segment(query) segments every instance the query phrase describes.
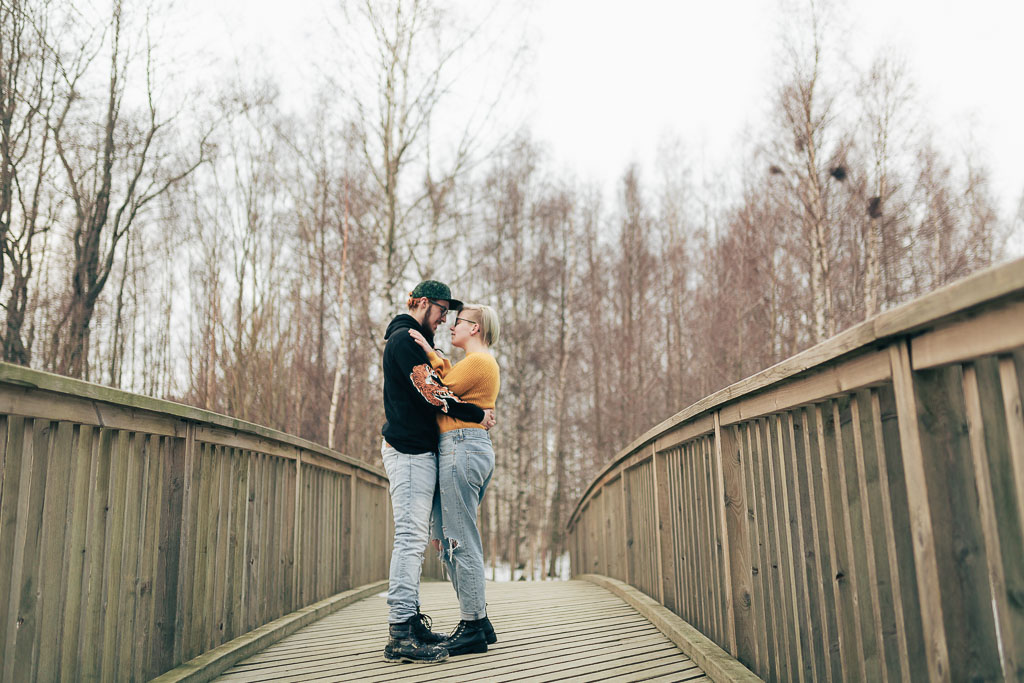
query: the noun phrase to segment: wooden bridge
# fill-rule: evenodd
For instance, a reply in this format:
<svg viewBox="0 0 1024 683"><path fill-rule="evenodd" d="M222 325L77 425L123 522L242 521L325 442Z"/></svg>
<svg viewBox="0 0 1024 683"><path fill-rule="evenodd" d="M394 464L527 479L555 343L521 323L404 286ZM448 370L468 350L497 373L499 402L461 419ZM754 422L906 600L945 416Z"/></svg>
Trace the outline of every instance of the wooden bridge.
<svg viewBox="0 0 1024 683"><path fill-rule="evenodd" d="M385 666L379 659L385 636L382 597L390 548L391 520L384 471L298 438L212 413L0 363L0 681L282 679L610 680L763 679L803 681L875 680L1017 680L1024 674L1024 260L983 272L867 321L810 350L704 399L644 434L612 459L581 498L568 524L574 581L491 585L489 608L501 638L491 652L426 667ZM450 586L424 585L424 603L446 627L456 620Z"/></svg>

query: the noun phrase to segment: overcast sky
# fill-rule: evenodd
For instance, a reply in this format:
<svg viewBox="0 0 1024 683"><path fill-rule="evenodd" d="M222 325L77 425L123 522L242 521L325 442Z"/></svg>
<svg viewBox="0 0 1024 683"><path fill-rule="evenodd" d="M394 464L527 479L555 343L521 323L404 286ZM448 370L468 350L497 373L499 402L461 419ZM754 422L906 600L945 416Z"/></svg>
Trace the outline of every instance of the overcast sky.
<svg viewBox="0 0 1024 683"><path fill-rule="evenodd" d="M747 132L755 136L769 109L779 47L778 4L772 0L629 0L536 0L529 15L534 52L531 70L515 105L526 125L544 142L555 165L586 179L611 187L631 160L650 168L660 140L671 135L681 140L692 157L708 169L738 167ZM993 188L1005 213L1014 209L1024 190L1024 0L858 0L844 4L843 54L852 64L865 65L877 48L890 47L905 55L927 113L952 153L965 149L969 134L993 170ZM267 63L268 70L298 76L331 49L322 17L332 0L303 0L284 12L278 0L182 0L195 28L191 35L216 57Z"/></svg>

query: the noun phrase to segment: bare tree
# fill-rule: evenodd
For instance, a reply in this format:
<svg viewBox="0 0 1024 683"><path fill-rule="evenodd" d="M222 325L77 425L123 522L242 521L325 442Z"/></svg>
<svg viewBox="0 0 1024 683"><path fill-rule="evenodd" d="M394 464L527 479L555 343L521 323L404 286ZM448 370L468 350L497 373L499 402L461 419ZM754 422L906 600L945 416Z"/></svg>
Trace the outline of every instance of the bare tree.
<svg viewBox="0 0 1024 683"><path fill-rule="evenodd" d="M69 295L64 310L52 333L56 371L78 377L88 376L87 358L90 338L90 325L96 305L110 275L120 244L144 208L197 168L206 158L205 136L201 136L197 151L184 159L175 159L165 145L173 133L173 118L160 117L154 96L151 60L153 47L148 40L148 19L143 25L142 54L135 54L129 28L123 0L116 0L105 32L109 70L104 103L99 111L78 111L93 103L80 89L93 63L98 46L87 41L69 61L62 60L67 95L53 125L55 146L63 169L73 211L71 242L73 249ZM125 103L130 68L141 58L146 99L137 117L128 113ZM98 135L93 137L84 126L69 126L73 116L88 116L98 112Z"/></svg>
<svg viewBox="0 0 1024 683"><path fill-rule="evenodd" d="M828 91L824 78L826 45L832 16L828 6L809 0L804 12L799 13L796 26L786 33L785 81L778 94L779 137L771 147L774 159L772 165L787 182L794 218L800 226L808 254L812 328L815 341L819 341L836 333L836 322L833 304L832 254L833 244L833 229L828 212L829 189L826 184L835 165L829 163L837 158L832 149L838 142L835 132L834 95Z"/></svg>
<svg viewBox="0 0 1024 683"><path fill-rule="evenodd" d="M896 228L902 213L901 208L893 201L900 189L900 168L893 168L894 163L898 164L901 150L908 147L913 132L911 107L915 93L904 63L895 57L883 55L877 57L858 88L859 99L863 108L865 132L868 136L869 190L861 199L866 221L866 271L864 287L864 315L869 318L878 311L883 299L883 258L893 259L898 255L890 253L897 247L896 240L889 240L889 250L885 250L886 233Z"/></svg>
<svg viewBox="0 0 1024 683"><path fill-rule="evenodd" d="M393 0L383 3L361 0L345 8L353 36L373 36L344 85L352 94L358 126L358 150L369 173L376 198L367 217L371 233L376 235L380 266L378 293L382 305L391 309L404 298L402 284L412 263L422 275L436 267L430 257L438 257L439 223L446 196L485 149L482 136L504 91L501 87L489 97L478 93L477 101L485 105L471 111L447 111L443 120L437 115L454 100L455 85L471 60L486 47L487 26L494 20L494 12L486 8L478 20L432 0ZM508 72L517 64L518 54L514 53ZM347 41L347 45L360 45L358 37Z"/></svg>
<svg viewBox="0 0 1024 683"><path fill-rule="evenodd" d="M1 335L3 360L27 365L31 357L31 345L25 342L23 331L30 295L29 287L34 271L38 238L53 226L60 212L60 199L52 189L50 175L54 161L52 128L54 108L58 103L56 59L51 47L52 33L51 23L59 19L50 2L26 2L12 0L0 2L0 250L0 291L6 286L7 297L4 306L6 320ZM5 278L10 264L10 278Z"/></svg>

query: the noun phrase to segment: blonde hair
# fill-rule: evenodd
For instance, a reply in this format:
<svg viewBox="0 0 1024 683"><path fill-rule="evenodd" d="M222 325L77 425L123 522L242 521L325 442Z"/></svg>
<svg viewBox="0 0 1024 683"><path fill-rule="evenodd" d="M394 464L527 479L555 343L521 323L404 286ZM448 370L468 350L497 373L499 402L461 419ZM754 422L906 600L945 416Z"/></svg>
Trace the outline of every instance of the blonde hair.
<svg viewBox="0 0 1024 683"><path fill-rule="evenodd" d="M497 343L500 335L500 323L497 315L495 311L492 307L481 304L465 304L461 310L461 314L470 311L474 311L479 313L479 319L476 323L480 326L481 336L481 340L489 347Z"/></svg>

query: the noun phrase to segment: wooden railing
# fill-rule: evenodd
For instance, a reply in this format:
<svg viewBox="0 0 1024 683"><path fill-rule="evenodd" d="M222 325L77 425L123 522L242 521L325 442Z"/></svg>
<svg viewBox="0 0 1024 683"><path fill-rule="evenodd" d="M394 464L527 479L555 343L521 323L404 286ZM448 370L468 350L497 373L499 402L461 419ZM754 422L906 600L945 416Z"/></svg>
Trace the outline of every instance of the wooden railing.
<svg viewBox="0 0 1024 683"><path fill-rule="evenodd" d="M0 363L0 680L146 680L274 619L343 590L387 577L392 523L384 471L295 437L212 413Z"/></svg>
<svg viewBox="0 0 1024 683"><path fill-rule="evenodd" d="M605 467L578 503L569 523L573 573L603 573L633 585L681 616L763 678L782 681L893 680L1017 680L1024 677L1024 385L1024 260L976 275L872 319L820 345L700 401L638 438Z"/></svg>

